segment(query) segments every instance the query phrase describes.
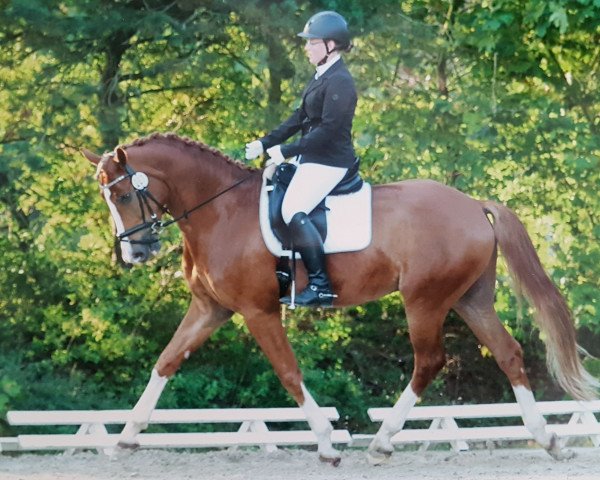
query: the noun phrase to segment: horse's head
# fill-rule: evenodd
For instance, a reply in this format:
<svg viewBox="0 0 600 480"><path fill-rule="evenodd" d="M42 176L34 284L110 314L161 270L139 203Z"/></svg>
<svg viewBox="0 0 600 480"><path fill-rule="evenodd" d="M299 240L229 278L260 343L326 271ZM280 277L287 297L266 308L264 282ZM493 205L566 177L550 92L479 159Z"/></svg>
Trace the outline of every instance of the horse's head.
<svg viewBox="0 0 600 480"><path fill-rule="evenodd" d="M129 164L126 151L119 147L115 151L101 156L84 149L82 152L87 159L97 167L96 177L100 186L101 193L108 206L114 222L117 237L121 243L122 258L125 263L138 264L145 262L159 251L160 247L158 236L162 225L160 219L162 213L166 212L166 208L151 192L152 183L155 187L155 193L159 190L158 186L159 182L151 178L145 173L136 170Z"/></svg>

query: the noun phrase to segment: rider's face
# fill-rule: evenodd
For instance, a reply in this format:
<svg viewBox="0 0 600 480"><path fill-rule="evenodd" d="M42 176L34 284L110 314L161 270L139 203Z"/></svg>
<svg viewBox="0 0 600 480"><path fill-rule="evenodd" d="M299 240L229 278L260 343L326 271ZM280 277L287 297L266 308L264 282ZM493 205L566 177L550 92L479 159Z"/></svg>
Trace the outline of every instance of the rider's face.
<svg viewBox="0 0 600 480"><path fill-rule="evenodd" d="M308 39L305 44L304 48L307 54L310 64L317 65L327 54L327 49L324 40L320 39ZM330 46L330 50L334 47ZM331 45L334 43L330 41Z"/></svg>

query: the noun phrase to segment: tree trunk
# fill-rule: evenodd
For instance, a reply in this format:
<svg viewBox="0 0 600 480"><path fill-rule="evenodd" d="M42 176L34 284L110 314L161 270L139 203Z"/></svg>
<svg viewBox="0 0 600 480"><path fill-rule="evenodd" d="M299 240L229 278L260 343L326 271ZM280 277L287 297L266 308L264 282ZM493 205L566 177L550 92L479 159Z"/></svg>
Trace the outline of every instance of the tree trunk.
<svg viewBox="0 0 600 480"><path fill-rule="evenodd" d="M122 124L122 116L124 112L125 99L120 88L120 64L123 56L129 47L129 40L135 31L121 31L112 36L106 45L105 54L106 62L102 74L99 92L99 128L104 149L113 150L119 143L123 133ZM122 259L120 243L116 236L113 245L113 257L116 262L123 267L130 267Z"/></svg>
<svg viewBox="0 0 600 480"><path fill-rule="evenodd" d="M266 111L267 118L266 119L267 125L272 125L280 120L284 109L281 103L282 93L282 82L286 79L292 78L294 74L294 69L293 65L288 58L285 49L280 41L269 36L266 41L268 49L268 58L267 62L270 75L270 81L268 93L268 107Z"/></svg>
<svg viewBox="0 0 600 480"><path fill-rule="evenodd" d="M111 149L118 145L122 135L122 121L123 109L125 101L120 86L120 64L123 56L129 47L128 41L134 33L133 31L122 31L113 35L106 45L105 54L105 65L102 74L99 92L99 127L101 134L104 148Z"/></svg>

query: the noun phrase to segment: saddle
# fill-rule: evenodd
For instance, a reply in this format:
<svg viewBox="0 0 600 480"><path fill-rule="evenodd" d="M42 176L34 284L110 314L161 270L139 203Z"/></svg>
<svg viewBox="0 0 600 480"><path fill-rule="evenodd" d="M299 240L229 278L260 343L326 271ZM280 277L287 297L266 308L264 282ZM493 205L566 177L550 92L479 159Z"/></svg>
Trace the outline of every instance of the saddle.
<svg viewBox="0 0 600 480"><path fill-rule="evenodd" d="M362 180L359 174L359 163L358 158L342 180L326 198L310 213L309 217L317 229L323 241L325 253L361 250L369 245L371 238L371 192L370 185ZM284 295L295 277L295 261L298 253L293 252L291 238L281 213L281 209L286 191L297 168L294 163L283 163L276 168L271 180L265 178L261 192L260 221L263 238L268 249L279 258L276 268L276 273L280 288L280 296ZM292 264L290 269L290 258Z"/></svg>
<svg viewBox="0 0 600 480"><path fill-rule="evenodd" d="M268 214L271 227L275 237L281 242L283 250L291 250L291 240L289 237L288 228L283 219L281 210L285 194L297 167L294 163L282 163L276 169L271 180L267 182L267 190L270 182L272 188L268 194ZM357 192L363 187L363 181L359 174L359 163L358 158L337 186L330 192L329 196L346 195ZM326 205L326 199L323 199L319 204L308 216L319 232L322 240L325 243L327 236L327 221L326 214L329 209Z"/></svg>

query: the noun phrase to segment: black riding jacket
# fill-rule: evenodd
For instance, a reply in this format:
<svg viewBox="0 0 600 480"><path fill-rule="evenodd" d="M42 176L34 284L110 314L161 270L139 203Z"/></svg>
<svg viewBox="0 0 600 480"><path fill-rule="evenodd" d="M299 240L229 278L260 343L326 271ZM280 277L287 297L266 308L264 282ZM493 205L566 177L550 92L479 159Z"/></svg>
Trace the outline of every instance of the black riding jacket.
<svg viewBox="0 0 600 480"><path fill-rule="evenodd" d="M353 79L341 57L317 79L312 79L303 92L301 104L286 121L260 140L263 144L265 150L280 143L283 157L288 158L300 155L300 163L317 163L336 167L349 168L354 164L356 158L352 142L352 123L357 101L357 95ZM297 140L288 144L282 144L300 130L303 135Z"/></svg>

